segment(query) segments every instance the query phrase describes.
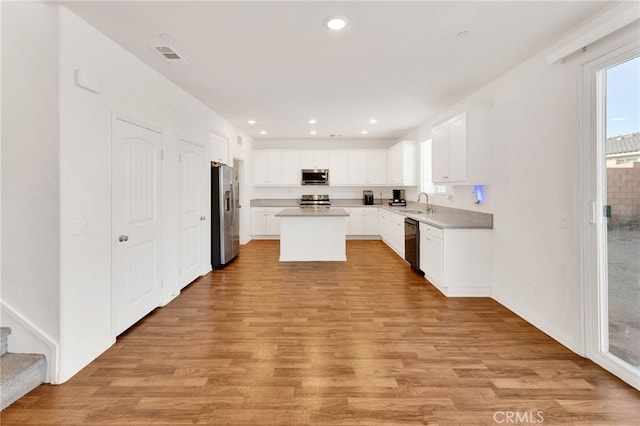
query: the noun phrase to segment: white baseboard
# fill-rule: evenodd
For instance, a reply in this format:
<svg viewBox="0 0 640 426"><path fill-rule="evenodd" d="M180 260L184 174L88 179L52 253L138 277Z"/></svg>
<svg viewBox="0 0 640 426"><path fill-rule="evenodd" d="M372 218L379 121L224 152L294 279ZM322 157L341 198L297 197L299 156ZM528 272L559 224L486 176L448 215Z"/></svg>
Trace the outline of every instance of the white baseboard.
<svg viewBox="0 0 640 426"><path fill-rule="evenodd" d="M59 384L57 375L59 368L59 345L53 339L4 301L0 301L0 325L11 328L11 334L8 339L9 352L18 353L33 353L44 354L47 360L46 383Z"/></svg>
<svg viewBox="0 0 640 426"><path fill-rule="evenodd" d="M517 303L496 295L494 291L491 296L491 297L499 303L517 315L573 352L583 357L584 355L581 350L581 342L577 342L564 332L560 330L554 325L545 320L540 318L529 312Z"/></svg>

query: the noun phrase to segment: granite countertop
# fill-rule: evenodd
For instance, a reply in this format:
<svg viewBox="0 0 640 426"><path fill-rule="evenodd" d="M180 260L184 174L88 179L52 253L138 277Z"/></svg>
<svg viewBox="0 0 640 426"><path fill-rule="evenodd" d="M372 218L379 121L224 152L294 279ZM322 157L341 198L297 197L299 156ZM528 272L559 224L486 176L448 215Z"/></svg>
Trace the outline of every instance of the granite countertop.
<svg viewBox="0 0 640 426"><path fill-rule="evenodd" d="M493 229L493 214L433 205L434 212L429 214L423 213L411 213L406 210L424 211L425 203L407 202L407 206L387 206L389 200L383 200L381 205L379 198L374 205L364 205L361 199L331 199L332 207L323 209L330 211L342 211L344 216L349 214L342 208L379 208L414 219L426 224L443 229ZM300 199L255 199L250 202L250 207L298 207ZM321 216L316 213L301 213L299 208L287 209L298 213L288 213L287 216ZM283 216L280 211L277 216ZM303 209L307 211L316 209Z"/></svg>
<svg viewBox="0 0 640 426"><path fill-rule="evenodd" d="M403 209L409 210L407 207L397 208L384 207L384 209L419 221L419 222L443 229L493 229L492 214L490 219L480 218L469 214L453 212L442 212L438 213L437 210L433 213L418 213L402 212ZM414 211L419 209L410 209Z"/></svg>
<svg viewBox="0 0 640 426"><path fill-rule="evenodd" d="M304 208L287 208L277 213L275 217L345 217L350 216L348 212L342 208L330 207L306 207Z"/></svg>

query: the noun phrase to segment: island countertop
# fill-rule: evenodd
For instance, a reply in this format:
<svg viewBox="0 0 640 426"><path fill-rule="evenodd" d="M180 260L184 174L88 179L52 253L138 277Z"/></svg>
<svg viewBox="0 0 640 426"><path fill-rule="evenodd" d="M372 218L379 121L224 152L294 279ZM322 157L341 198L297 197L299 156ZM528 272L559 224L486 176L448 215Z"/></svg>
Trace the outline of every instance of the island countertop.
<svg viewBox="0 0 640 426"><path fill-rule="evenodd" d="M288 208L283 210L279 212L274 216L279 217L347 217L351 215L344 209L342 208L338 208L330 207L332 208L322 207L317 208L311 207L306 207L304 208Z"/></svg>

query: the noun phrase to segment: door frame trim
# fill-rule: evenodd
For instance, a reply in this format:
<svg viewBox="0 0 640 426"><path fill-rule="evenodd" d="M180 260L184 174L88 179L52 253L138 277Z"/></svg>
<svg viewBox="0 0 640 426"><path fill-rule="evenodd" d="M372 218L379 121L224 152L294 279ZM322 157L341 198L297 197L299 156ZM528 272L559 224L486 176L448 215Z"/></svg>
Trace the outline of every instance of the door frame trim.
<svg viewBox="0 0 640 426"><path fill-rule="evenodd" d="M148 130L159 134L161 146L161 158L159 164L158 177L160 189L159 193L160 195L158 210L160 215L160 225L161 233L160 238L162 246L159 252L160 259L158 259L161 265L164 262L166 246L165 217L164 211L165 201L165 188L164 181L165 179L164 154L166 142L166 132L159 127L133 118L127 114L115 110L111 110L110 125L110 155L109 159L110 165L109 171L110 175L110 183L109 187L110 191L110 254L109 261L111 266L110 273L111 288L110 289L111 295L110 299L111 307L110 312L111 334L114 340L121 334L116 331L116 320L114 314L115 299L114 284L114 273L113 238L115 237L114 226L114 188L113 184L114 180L114 130L117 120L125 122ZM160 303L157 307L162 306L163 295L166 275L164 268L160 268L159 272L160 286Z"/></svg>
<svg viewBox="0 0 640 426"><path fill-rule="evenodd" d="M201 204L203 211L200 215L210 216L205 195L207 191L207 181L206 176L208 172L207 167L207 160L205 144L194 139L182 136L177 136L177 150L178 156L182 154L180 145L182 142L194 145L202 149L202 169L203 177L201 197ZM200 249L202 258L200 267L199 278L207 274L210 270L207 269L207 259L205 247L208 242L207 236L209 232L211 218L209 217L203 225L201 245ZM178 210L178 237L177 241L178 255L178 289L182 289L191 283L182 283L182 271L181 249L183 248L182 233L182 213ZM179 205L182 200L181 185L180 186L181 171L180 158L176 157L178 183L177 193Z"/></svg>
<svg viewBox="0 0 640 426"><path fill-rule="evenodd" d="M597 167L597 163L604 153L604 129L599 118L603 116L604 103L598 101L604 89L602 75L599 71L640 53L640 40L636 40L622 44L603 55L583 64L581 82L582 92L580 168L581 172L581 185L580 204L583 210L580 235L581 251L580 255L583 304L583 352L585 356L640 391L640 379L636 370L630 365L611 354L601 350L603 344L607 342L607 328L602 332L603 321L608 321L607 308L600 303L606 296L600 284L606 277L606 266L602 256L602 228L606 225L602 213L603 204L601 196L605 179L602 167Z"/></svg>

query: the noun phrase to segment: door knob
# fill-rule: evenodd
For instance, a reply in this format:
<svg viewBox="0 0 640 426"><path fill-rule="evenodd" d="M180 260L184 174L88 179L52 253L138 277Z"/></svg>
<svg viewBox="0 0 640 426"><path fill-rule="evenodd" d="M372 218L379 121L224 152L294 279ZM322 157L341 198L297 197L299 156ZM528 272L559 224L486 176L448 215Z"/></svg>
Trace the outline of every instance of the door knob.
<svg viewBox="0 0 640 426"><path fill-rule="evenodd" d="M128 241L129 237L126 235L120 235L118 238L118 242L124 242Z"/></svg>
<svg viewBox="0 0 640 426"><path fill-rule="evenodd" d="M200 219L202 221L206 220L206 217L205 216L201 216Z"/></svg>

